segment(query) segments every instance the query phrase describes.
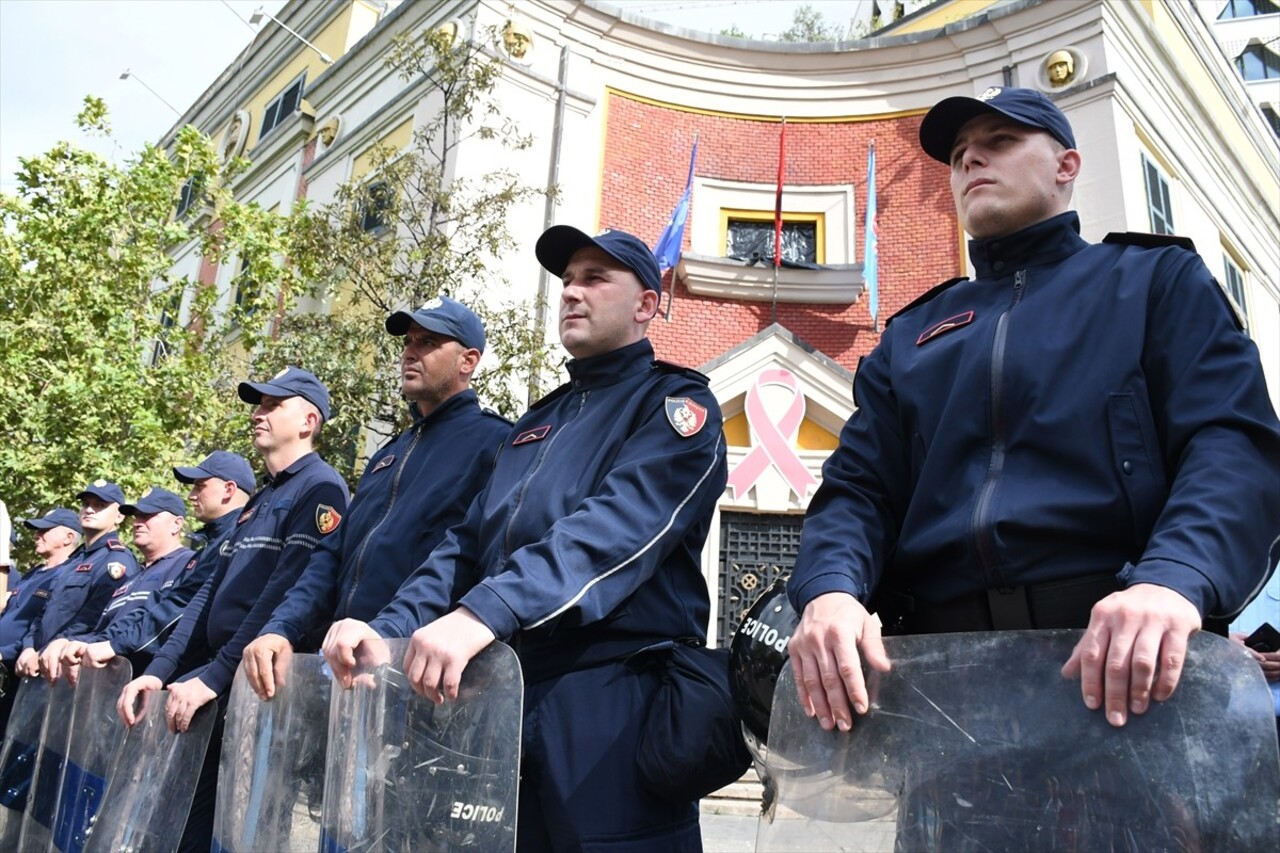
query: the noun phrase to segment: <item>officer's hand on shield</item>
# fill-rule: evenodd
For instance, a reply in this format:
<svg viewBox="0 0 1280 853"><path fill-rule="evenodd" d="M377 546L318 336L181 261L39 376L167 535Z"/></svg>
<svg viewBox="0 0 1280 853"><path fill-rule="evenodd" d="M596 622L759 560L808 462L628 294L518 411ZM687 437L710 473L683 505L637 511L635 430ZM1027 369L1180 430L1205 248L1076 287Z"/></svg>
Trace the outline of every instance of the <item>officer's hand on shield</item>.
<svg viewBox="0 0 1280 853"><path fill-rule="evenodd" d="M67 679L74 687L78 682L80 665L84 657L85 649L89 646L85 641L73 640L64 645L59 655L59 664Z"/></svg>
<svg viewBox="0 0 1280 853"><path fill-rule="evenodd" d="M143 675L126 684L117 702L117 714L127 727L132 727L141 718L140 711L145 705L145 694L151 691L163 689L163 683L157 676Z"/></svg>
<svg viewBox="0 0 1280 853"><path fill-rule="evenodd" d="M40 669L45 678L51 683L55 683L62 673L62 669L60 657L63 649L71 642L64 638L56 638L50 642L40 654L39 661Z"/></svg>
<svg viewBox="0 0 1280 853"><path fill-rule="evenodd" d="M117 656L109 641L100 641L86 645L83 661L94 668L104 668L108 662Z"/></svg>
<svg viewBox="0 0 1280 853"><path fill-rule="evenodd" d="M322 645L322 652L339 684L345 689L352 687L357 671L366 672L390 661L389 651L383 638L366 623L356 619L342 619L331 626Z"/></svg>
<svg viewBox="0 0 1280 853"><path fill-rule="evenodd" d="M493 631L464 606L415 631L405 655L405 674L414 690L436 704L457 699L462 673L470 660L497 638Z"/></svg>
<svg viewBox="0 0 1280 853"><path fill-rule="evenodd" d="M18 675L26 677L34 677L40 675L39 659L39 655L34 648L26 648L20 654L15 666L15 670Z"/></svg>
<svg viewBox="0 0 1280 853"><path fill-rule="evenodd" d="M288 639L278 634L263 634L244 648L242 660L250 686L262 700L270 700L275 694L277 687L284 685L286 672L293 652L292 646Z"/></svg>
<svg viewBox="0 0 1280 853"><path fill-rule="evenodd" d="M198 678L192 678L187 680L170 684L168 688L169 694L166 704L166 719L169 731L176 733L186 732L198 710L205 705L217 700L217 693Z"/></svg>
<svg viewBox="0 0 1280 853"><path fill-rule="evenodd" d="M1163 701L1171 696L1178 683L1186 657L1188 638L1201 627L1201 616L1194 604L1174 590L1154 584L1135 584L1129 588L1113 593L1094 605L1087 628L1062 670L1063 677L1081 679L1081 690L1085 705L1093 711L1103 706L1108 722L1114 726L1124 726L1129 711L1140 714L1147 710L1150 700Z"/></svg>
<svg viewBox="0 0 1280 853"><path fill-rule="evenodd" d="M865 714L871 704L862 670L862 659L873 670L888 672L890 665L881 638L879 621L852 595L840 591L819 595L808 603L788 646L799 702L807 716L816 718L826 732L837 726L842 731L850 731L853 722L850 707L859 714Z"/></svg>

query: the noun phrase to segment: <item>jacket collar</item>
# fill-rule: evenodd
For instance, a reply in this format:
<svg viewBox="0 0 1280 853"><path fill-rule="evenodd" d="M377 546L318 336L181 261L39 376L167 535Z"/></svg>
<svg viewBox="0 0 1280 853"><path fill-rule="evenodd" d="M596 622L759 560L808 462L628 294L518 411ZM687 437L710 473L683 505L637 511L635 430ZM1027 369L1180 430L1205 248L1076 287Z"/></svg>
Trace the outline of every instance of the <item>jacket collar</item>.
<svg viewBox="0 0 1280 853"><path fill-rule="evenodd" d="M637 342L603 354L569 361L566 366L573 388L578 389L602 386L612 384L649 368L654 360L654 352L649 339L645 338Z"/></svg>
<svg viewBox="0 0 1280 853"><path fill-rule="evenodd" d="M281 484L306 468L321 461L316 451L310 451L273 476L269 472L264 475L264 479L268 485L276 486Z"/></svg>
<svg viewBox="0 0 1280 853"><path fill-rule="evenodd" d="M450 397L425 416L421 414L416 402L411 402L409 408L413 421L412 428L419 428L432 421L444 419L466 407L479 405L476 393L473 388L466 388Z"/></svg>
<svg viewBox="0 0 1280 853"><path fill-rule="evenodd" d="M995 238L977 239L969 241L969 254L977 278L996 278L1011 274L1017 269L1060 261L1088 245L1079 235L1079 219L1076 211L1068 211L1010 234Z"/></svg>

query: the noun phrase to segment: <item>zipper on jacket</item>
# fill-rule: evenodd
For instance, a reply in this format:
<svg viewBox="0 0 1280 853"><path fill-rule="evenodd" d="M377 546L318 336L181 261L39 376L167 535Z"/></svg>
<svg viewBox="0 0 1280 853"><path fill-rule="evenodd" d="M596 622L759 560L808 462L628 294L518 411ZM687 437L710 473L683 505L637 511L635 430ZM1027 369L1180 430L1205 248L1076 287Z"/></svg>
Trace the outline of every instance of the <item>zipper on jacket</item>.
<svg viewBox="0 0 1280 853"><path fill-rule="evenodd" d="M400 464L395 471L389 500L386 505L382 516L364 537L354 561L352 582L342 608L342 613L348 614L360 581L363 559L369 543L374 538L374 534L388 518L397 499L399 484L406 466L424 431L425 418L414 428L414 436L405 452Z"/></svg>
<svg viewBox="0 0 1280 853"><path fill-rule="evenodd" d="M972 519L972 527L976 550L987 588L998 588L1006 583L997 570L997 557L990 515L993 501L1003 470L1007 450L1003 409L1004 359L1007 342L1009 315L1021 300L1026 285L1026 270L1019 270L1015 273L1012 301L998 319L992 346L990 373L991 417L991 451L987 474L978 495Z"/></svg>
<svg viewBox="0 0 1280 853"><path fill-rule="evenodd" d="M503 562L512 553L512 534L516 519L523 505L529 486L545 461L550 450L562 433L563 429L556 429L550 441L547 441L535 466L526 475L514 508L508 520L503 539ZM591 392L589 390L581 392L579 410L572 416L574 420L581 415ZM562 421L560 426L563 427L567 421Z"/></svg>

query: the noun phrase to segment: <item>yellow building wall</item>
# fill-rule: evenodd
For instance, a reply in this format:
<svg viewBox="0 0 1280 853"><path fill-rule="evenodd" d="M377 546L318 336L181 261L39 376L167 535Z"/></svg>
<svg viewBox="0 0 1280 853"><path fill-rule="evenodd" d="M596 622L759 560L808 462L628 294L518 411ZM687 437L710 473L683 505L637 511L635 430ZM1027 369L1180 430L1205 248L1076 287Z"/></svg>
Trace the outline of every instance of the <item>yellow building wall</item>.
<svg viewBox="0 0 1280 853"><path fill-rule="evenodd" d="M398 151L405 149L410 143L412 139L414 118L409 117L362 151L355 159L352 166L351 179L356 180L361 179L371 171L375 159L378 152L387 149Z"/></svg>
<svg viewBox="0 0 1280 853"><path fill-rule="evenodd" d="M894 27L892 34L897 35L920 32L941 28L951 23L976 15L994 4L997 0L953 0L953 2L942 5L922 15L918 18Z"/></svg>
<svg viewBox="0 0 1280 853"><path fill-rule="evenodd" d="M806 417L801 424L795 444L799 450L821 450L834 451L838 445L838 437ZM725 420L723 427L727 445L737 447L752 447L748 422L745 413L739 413Z"/></svg>

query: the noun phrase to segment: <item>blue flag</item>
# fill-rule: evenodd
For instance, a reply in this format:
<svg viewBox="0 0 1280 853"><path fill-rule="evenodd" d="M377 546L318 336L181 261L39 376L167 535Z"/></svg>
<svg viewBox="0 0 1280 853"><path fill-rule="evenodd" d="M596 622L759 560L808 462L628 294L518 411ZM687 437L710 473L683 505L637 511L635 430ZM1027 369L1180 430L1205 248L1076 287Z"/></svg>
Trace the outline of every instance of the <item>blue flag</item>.
<svg viewBox="0 0 1280 853"><path fill-rule="evenodd" d="M654 253L658 261L660 272L664 273L678 262L680 257L684 231L688 213L698 142L695 136L685 190L655 246Z"/></svg>
<svg viewBox="0 0 1280 853"><path fill-rule="evenodd" d="M873 326L878 332L878 241L877 204L875 178L875 158L874 141L869 150L867 201L865 227L865 241L863 271L870 315L873 322Z"/></svg>

